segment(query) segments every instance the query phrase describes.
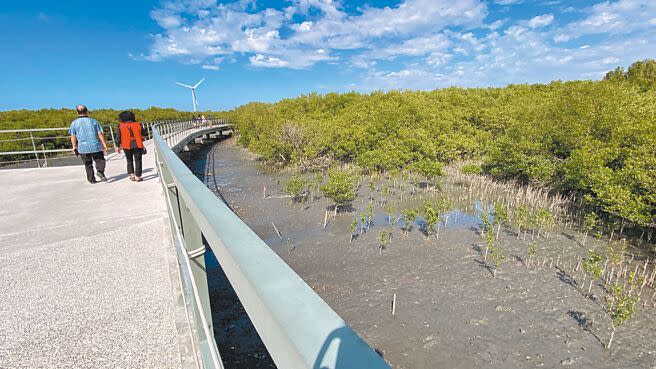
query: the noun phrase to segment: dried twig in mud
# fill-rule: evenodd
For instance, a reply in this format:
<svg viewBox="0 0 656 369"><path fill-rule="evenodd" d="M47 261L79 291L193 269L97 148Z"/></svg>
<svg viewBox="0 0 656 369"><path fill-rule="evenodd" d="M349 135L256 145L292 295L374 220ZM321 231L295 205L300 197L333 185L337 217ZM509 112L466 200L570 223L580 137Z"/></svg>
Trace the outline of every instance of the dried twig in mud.
<svg viewBox="0 0 656 369"><path fill-rule="evenodd" d="M276 226L272 221L271 223L276 233L282 241L283 238L280 232Z"/></svg>
<svg viewBox="0 0 656 369"><path fill-rule="evenodd" d="M391 307L391 315L393 316L395 315L396 307L396 293L394 293L393 296Z"/></svg>
<svg viewBox="0 0 656 369"><path fill-rule="evenodd" d="M327 209L325 212L325 213L323 225L323 229L325 229L327 227L328 221L328 213L329 213Z"/></svg>
<svg viewBox="0 0 656 369"><path fill-rule="evenodd" d="M266 199L267 198L267 194L266 185L263 185L263 199Z"/></svg>

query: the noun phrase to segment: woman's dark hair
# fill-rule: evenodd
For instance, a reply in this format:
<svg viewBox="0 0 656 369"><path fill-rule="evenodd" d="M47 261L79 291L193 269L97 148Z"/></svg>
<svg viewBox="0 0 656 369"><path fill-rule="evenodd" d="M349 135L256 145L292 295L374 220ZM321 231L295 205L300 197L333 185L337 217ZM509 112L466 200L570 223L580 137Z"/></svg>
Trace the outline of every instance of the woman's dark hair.
<svg viewBox="0 0 656 369"><path fill-rule="evenodd" d="M133 122L136 120L135 115L132 111L122 111L118 116L120 122Z"/></svg>

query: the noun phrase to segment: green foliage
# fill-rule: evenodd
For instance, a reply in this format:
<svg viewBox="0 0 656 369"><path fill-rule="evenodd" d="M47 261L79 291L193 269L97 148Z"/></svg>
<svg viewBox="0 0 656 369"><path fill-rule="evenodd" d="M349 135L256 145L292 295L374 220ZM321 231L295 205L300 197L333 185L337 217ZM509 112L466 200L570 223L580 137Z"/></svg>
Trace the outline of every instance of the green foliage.
<svg viewBox="0 0 656 369"><path fill-rule="evenodd" d="M359 224L357 217L351 222L350 229L352 233L356 230Z"/></svg>
<svg viewBox="0 0 656 369"><path fill-rule="evenodd" d="M597 214L595 213L589 213L585 215L584 220L584 224L586 231L592 231L597 225L599 220Z"/></svg>
<svg viewBox="0 0 656 369"><path fill-rule="evenodd" d="M34 111L24 110L0 111L0 126L2 130L9 130L33 128L50 128L69 127L72 121L78 117L74 109L43 109ZM183 119L191 119L193 114L172 109L152 107L144 110L127 108L120 110L107 109L89 110L90 116L99 121L105 132L106 139L110 140L109 126L117 127L118 123L118 114L124 110L130 110L135 113L137 120L144 122L160 120ZM45 149L61 149L70 147L70 142L67 131L34 132L34 136L39 149L43 143ZM33 150L29 134L13 133L0 134L0 140L14 140L12 141L0 142L0 151L20 151ZM195 114L203 114L207 117L212 116L216 118L225 116L225 114L209 112ZM1 160L16 160L25 159L25 157L13 156L4 156ZM56 136L60 138L50 138Z"/></svg>
<svg viewBox="0 0 656 369"><path fill-rule="evenodd" d="M555 225L554 216L552 212L544 208L540 208L534 213L533 217L534 219L532 223L537 226L540 230L544 230L545 233L551 231ZM538 234L539 237L539 231Z"/></svg>
<svg viewBox="0 0 656 369"><path fill-rule="evenodd" d="M413 165L413 169L417 171L421 175L430 180L433 181L444 174L442 165L438 162L433 162L424 160L416 163Z"/></svg>
<svg viewBox="0 0 656 369"><path fill-rule="evenodd" d="M518 230L517 235L518 239L520 235L523 230L527 230L530 225L530 220L531 216L530 211L528 207L524 205L521 205L516 208L516 213L514 217L514 223Z"/></svg>
<svg viewBox="0 0 656 369"><path fill-rule="evenodd" d="M238 108L226 114L239 128L240 142L269 160L293 164L322 158L355 163L370 171L412 170L434 182L442 173L442 164L460 160L482 161L482 171L502 179L513 179L542 186L549 186L558 191L583 197L588 205L643 227L656 225L656 126L656 91L653 87L655 61L647 60L633 64L626 72L620 69L610 73L604 81L553 82L547 85L513 85L503 88L468 89L452 88L430 91L395 91L366 94L350 93L310 94L272 104L253 103ZM464 167L465 172L478 172L475 168Z"/></svg>
<svg viewBox="0 0 656 369"><path fill-rule="evenodd" d="M646 59L648 60L638 61L631 65L626 72L620 67L618 67L614 70L609 72L605 75L604 80L615 82L626 82L638 86L641 90L646 91L655 87L656 87L656 61L652 59Z"/></svg>
<svg viewBox="0 0 656 369"><path fill-rule="evenodd" d="M290 177L285 184L285 192L290 195L294 197L295 200L303 200L306 196L308 187L311 182L303 178L299 175L295 175Z"/></svg>
<svg viewBox="0 0 656 369"><path fill-rule="evenodd" d="M476 164L470 163L471 164L467 164L463 165L460 169L461 174L481 174L482 172L482 168L480 164Z"/></svg>
<svg viewBox="0 0 656 369"><path fill-rule="evenodd" d="M639 297L626 291L622 285L616 284L610 288L610 292L607 298L607 304L606 308L608 312L614 327L619 327L633 316L638 307Z"/></svg>
<svg viewBox="0 0 656 369"><path fill-rule="evenodd" d="M537 253L537 245L536 241L533 241L529 243L527 248L527 252L529 259L536 255Z"/></svg>
<svg viewBox="0 0 656 369"><path fill-rule="evenodd" d="M320 188L323 195L333 200L337 206L345 205L355 199L356 193L356 180L354 176L348 172L337 168L329 170L327 182Z"/></svg>
<svg viewBox="0 0 656 369"><path fill-rule="evenodd" d="M382 250L386 249L386 246L387 248L389 242L390 234L386 229L382 229L380 234L379 241L379 248Z"/></svg>
<svg viewBox="0 0 656 369"><path fill-rule="evenodd" d="M424 227L424 231L427 237L435 233L436 227L440 219L439 214L435 207L430 203L424 203L423 213L423 217L425 222Z"/></svg>
<svg viewBox="0 0 656 369"><path fill-rule="evenodd" d="M587 258L582 262L582 269L590 276L593 281L599 279L603 275L603 270L599 262L602 260L602 256L593 250L589 250Z"/></svg>

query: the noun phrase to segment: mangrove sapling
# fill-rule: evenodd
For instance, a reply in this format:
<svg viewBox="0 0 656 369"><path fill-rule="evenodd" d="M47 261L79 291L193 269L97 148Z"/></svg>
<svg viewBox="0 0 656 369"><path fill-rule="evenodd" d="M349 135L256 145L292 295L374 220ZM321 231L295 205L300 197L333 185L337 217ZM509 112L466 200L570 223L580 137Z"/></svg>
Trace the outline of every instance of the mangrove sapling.
<svg viewBox="0 0 656 369"><path fill-rule="evenodd" d="M584 222L585 232L584 237L582 243L582 245L584 248L589 232L594 230L598 223L598 218L596 214L597 213L591 212L593 213L586 214L584 218Z"/></svg>
<svg viewBox="0 0 656 369"><path fill-rule="evenodd" d="M496 278L496 274L499 268L502 261L505 260L505 256L502 251L498 243L494 242L493 233L490 238L491 239L490 248L490 256L494 264L494 268L492 274L494 279Z"/></svg>
<svg viewBox="0 0 656 369"><path fill-rule="evenodd" d="M595 281L602 277L603 270L599 262L602 260L602 256L593 250L591 248L588 252L588 256L583 260L582 264L582 268L585 273L590 276L590 282L587 293L589 295L593 284Z"/></svg>
<svg viewBox="0 0 656 369"><path fill-rule="evenodd" d="M387 204L385 208L388 220L388 225L392 225L392 216L394 212L394 206L391 204Z"/></svg>
<svg viewBox="0 0 656 369"><path fill-rule="evenodd" d="M481 212L479 216L482 222L481 231L481 237L486 241L486 246L484 256L484 261L487 262L487 258L489 250L491 245L494 241L494 235L492 231L492 225L490 221L490 214L487 208L482 212ZM490 240L490 235L492 236L492 240Z"/></svg>
<svg viewBox="0 0 656 369"><path fill-rule="evenodd" d="M548 233L553 229L554 225L554 217L552 212L543 208L537 210L535 217L535 222L538 227L538 232L537 236L539 239L541 231L544 231L544 237L547 238Z"/></svg>
<svg viewBox="0 0 656 369"><path fill-rule="evenodd" d="M509 217L508 213L503 204L497 202L494 205L494 223L497 228L495 237L498 241L499 237L501 226L506 226L509 222Z"/></svg>
<svg viewBox="0 0 656 369"><path fill-rule="evenodd" d="M390 236L389 232L385 229L382 229L380 234L379 241L379 252L382 256L382 251L387 247L389 240Z"/></svg>
<svg viewBox="0 0 656 369"><path fill-rule="evenodd" d="M515 216L514 218L517 229L517 239L519 239L523 229L528 227L530 220L530 213L528 207L521 205L517 207Z"/></svg>
<svg viewBox="0 0 656 369"><path fill-rule="evenodd" d="M424 229L426 237L427 241L433 233L434 234L437 225L439 221L439 215L435 208L429 203L425 203L423 211L423 217L425 222Z"/></svg>
<svg viewBox="0 0 656 369"><path fill-rule="evenodd" d="M375 213L374 210L374 206L373 202L369 202L366 209L366 214L368 227L374 225L374 217Z"/></svg>
<svg viewBox="0 0 656 369"><path fill-rule="evenodd" d="M336 168L329 171L326 183L320 188L323 195L331 199L336 204L334 209L336 215L339 207L347 204L356 198L356 180L353 175L348 172Z"/></svg>
<svg viewBox="0 0 656 369"><path fill-rule="evenodd" d="M607 295L607 303L606 310L611 320L611 326L612 330L606 348L610 349L617 328L633 317L637 309L640 298L627 292L623 286L619 284L615 284L610 289L609 297Z"/></svg>
<svg viewBox="0 0 656 369"><path fill-rule="evenodd" d="M452 202L447 197L443 196L437 200L436 205L436 209L438 213L437 239L438 238L439 239L439 222L441 219L441 215L445 214L451 210L453 206ZM446 222L446 217L445 220ZM446 223L445 226L446 228Z"/></svg>
<svg viewBox="0 0 656 369"><path fill-rule="evenodd" d="M410 228L412 224L416 219L417 215L417 210L413 209L403 209L401 212L403 219L402 233L406 238L410 230Z"/></svg>
<svg viewBox="0 0 656 369"><path fill-rule="evenodd" d="M359 224L358 220L356 217L352 222L350 226L350 238L349 243L352 243L353 239L355 235L355 231L356 231Z"/></svg>
<svg viewBox="0 0 656 369"><path fill-rule="evenodd" d="M292 196L292 201L298 201L303 203L307 196L308 188L309 181L305 179L298 175L293 175L295 176L290 177L285 184L285 191L288 195Z"/></svg>

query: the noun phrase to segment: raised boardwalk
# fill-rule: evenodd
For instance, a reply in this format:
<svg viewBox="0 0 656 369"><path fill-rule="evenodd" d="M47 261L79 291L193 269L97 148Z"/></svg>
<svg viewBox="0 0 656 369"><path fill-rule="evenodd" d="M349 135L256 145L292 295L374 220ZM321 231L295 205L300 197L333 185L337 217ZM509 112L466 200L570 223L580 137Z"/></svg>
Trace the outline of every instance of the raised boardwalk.
<svg viewBox="0 0 656 369"><path fill-rule="evenodd" d="M180 300L180 289L165 200L154 164L153 148L144 158L144 182L132 183L125 174L125 161L122 155L114 155L107 164L108 183L88 184L82 166L35 169L0 170L0 368L170 368L195 367L191 355L189 331Z"/></svg>

